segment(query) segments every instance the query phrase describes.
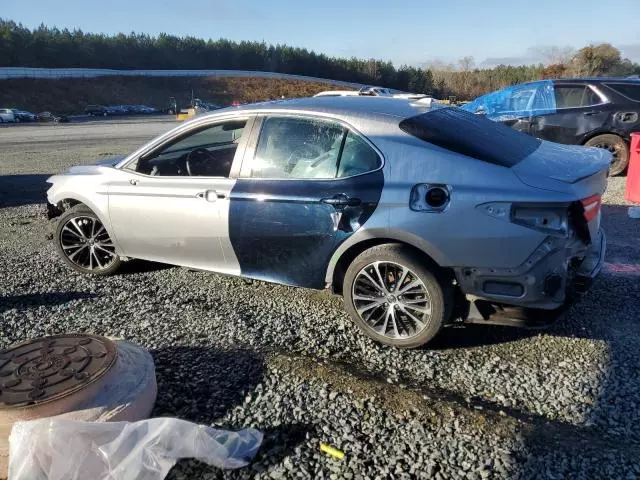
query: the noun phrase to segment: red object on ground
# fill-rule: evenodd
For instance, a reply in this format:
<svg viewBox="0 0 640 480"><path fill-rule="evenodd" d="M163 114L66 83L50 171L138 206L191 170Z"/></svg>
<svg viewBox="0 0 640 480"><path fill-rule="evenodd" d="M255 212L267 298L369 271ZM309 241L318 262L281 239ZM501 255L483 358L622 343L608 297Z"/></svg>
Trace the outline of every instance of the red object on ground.
<svg viewBox="0 0 640 480"><path fill-rule="evenodd" d="M640 203L640 133L632 133L631 135L629 164L628 168L625 195L627 201Z"/></svg>

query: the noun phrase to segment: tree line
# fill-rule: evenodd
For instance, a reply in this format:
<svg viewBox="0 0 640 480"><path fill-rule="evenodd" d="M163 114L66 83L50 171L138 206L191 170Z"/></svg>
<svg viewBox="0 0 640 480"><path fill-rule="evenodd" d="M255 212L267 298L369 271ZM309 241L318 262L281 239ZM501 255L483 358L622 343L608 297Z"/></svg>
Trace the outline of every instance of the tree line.
<svg viewBox="0 0 640 480"><path fill-rule="evenodd" d="M381 86L442 97L454 95L460 99L469 99L492 90L516 83L552 76L567 76L575 73L592 75L640 73L640 66L620 57L620 52L610 45L588 46L577 52L566 61L559 61L549 65L514 66L502 65L492 68L477 68L468 56L456 65L435 65L419 67L405 65L397 67L390 62L373 59L343 58L331 57L302 48L246 41L236 42L225 39L205 40L190 36L179 37L162 33L156 36L135 33L111 35L89 33L78 30L51 28L43 25L32 30L12 21L0 19L0 66L60 68L165 69L231 69L265 71L303 75Z"/></svg>

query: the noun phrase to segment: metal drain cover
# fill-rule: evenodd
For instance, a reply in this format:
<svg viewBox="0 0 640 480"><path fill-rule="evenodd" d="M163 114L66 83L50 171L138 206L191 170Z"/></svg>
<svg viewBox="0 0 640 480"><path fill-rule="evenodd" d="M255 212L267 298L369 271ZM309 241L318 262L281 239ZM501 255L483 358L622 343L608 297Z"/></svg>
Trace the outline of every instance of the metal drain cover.
<svg viewBox="0 0 640 480"><path fill-rule="evenodd" d="M86 334L65 334L27 341L0 352L0 408L13 408L40 404L59 399L81 390L107 373L114 364L117 356L115 345L107 338Z"/></svg>

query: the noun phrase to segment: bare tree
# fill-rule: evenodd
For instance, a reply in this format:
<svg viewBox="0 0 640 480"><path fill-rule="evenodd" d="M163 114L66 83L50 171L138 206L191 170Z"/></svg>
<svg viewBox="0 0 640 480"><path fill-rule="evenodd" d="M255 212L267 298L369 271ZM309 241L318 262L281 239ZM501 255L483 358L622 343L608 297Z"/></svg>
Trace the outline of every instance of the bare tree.
<svg viewBox="0 0 640 480"><path fill-rule="evenodd" d="M468 72L474 69L475 65L475 62L474 57L470 56L466 56L458 60L458 65L461 71Z"/></svg>
<svg viewBox="0 0 640 480"><path fill-rule="evenodd" d="M569 46L546 46L542 47L537 47L536 50L543 59L543 63L546 65L568 65L575 54L575 50Z"/></svg>

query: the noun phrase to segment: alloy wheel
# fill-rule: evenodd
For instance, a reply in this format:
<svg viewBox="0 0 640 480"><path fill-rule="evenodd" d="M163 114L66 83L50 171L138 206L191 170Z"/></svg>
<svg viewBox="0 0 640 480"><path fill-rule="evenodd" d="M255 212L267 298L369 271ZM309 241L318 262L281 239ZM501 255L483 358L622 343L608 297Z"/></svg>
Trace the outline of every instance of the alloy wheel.
<svg viewBox="0 0 640 480"><path fill-rule="evenodd" d="M83 215L69 218L60 231L60 245L65 256L74 264L86 270L95 271L106 269L118 258L115 247L102 223L96 218L89 216Z"/></svg>
<svg viewBox="0 0 640 480"><path fill-rule="evenodd" d="M357 313L364 322L378 334L393 339L406 339L416 336L427 327L431 318L431 300L425 284L413 271L406 267L397 263L385 261L378 261L370 264L361 269L354 279L352 290L352 299Z"/></svg>

